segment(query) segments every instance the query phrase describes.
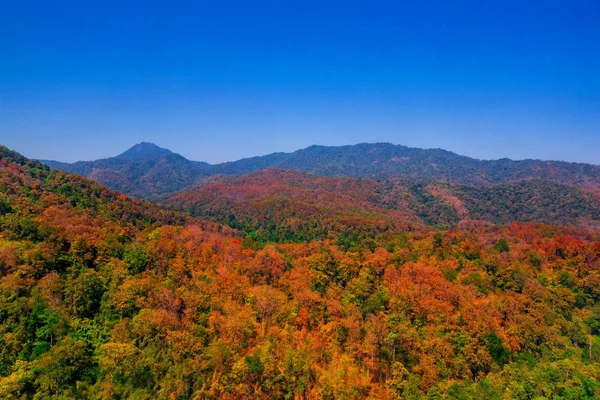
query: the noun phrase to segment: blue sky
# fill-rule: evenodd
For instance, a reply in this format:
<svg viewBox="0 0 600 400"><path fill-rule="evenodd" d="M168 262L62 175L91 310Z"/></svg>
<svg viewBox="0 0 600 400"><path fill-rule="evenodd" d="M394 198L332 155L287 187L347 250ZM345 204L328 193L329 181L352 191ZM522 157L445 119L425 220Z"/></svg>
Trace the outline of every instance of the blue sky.
<svg viewBox="0 0 600 400"><path fill-rule="evenodd" d="M600 2L595 1L281 1L115 2L6 0L0 14L0 142L30 157L66 161L101 158L118 154L139 141L150 141L193 159L216 162L279 151L291 151L313 144L335 145L384 141L418 147L439 147L477 158L537 158L600 163Z"/></svg>

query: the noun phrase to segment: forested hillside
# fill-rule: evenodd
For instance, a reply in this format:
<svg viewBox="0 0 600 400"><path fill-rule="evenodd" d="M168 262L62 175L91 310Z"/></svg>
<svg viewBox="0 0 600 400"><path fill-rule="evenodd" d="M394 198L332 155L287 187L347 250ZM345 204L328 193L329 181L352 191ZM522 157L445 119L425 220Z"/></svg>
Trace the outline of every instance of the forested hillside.
<svg viewBox="0 0 600 400"><path fill-rule="evenodd" d="M365 179L320 177L302 172L270 169L239 176L217 176L202 182L199 188L186 190L163 199L164 203L178 209L184 209L195 215L213 219L249 233L251 237L262 242L304 241L308 240L332 238L341 232L355 236L376 235L383 232L393 231L413 225L421 225L422 221L406 208L395 210L379 207L375 203L377 182Z"/></svg>
<svg viewBox="0 0 600 400"><path fill-rule="evenodd" d="M267 168L304 171L319 175L379 179L400 176L479 186L533 178L586 188L600 189L600 166L564 162L532 160L515 161L507 159L488 161L474 159L439 149L420 149L386 143L363 144L335 147L313 146L290 153L277 153L214 165L193 161L149 143L140 143L119 156L107 159L69 164L52 161L43 161L53 167L87 177L111 188L139 198L149 198L174 192L196 183L204 177L219 174L243 174Z"/></svg>
<svg viewBox="0 0 600 400"><path fill-rule="evenodd" d="M504 227L468 220L449 230L432 229L413 222L410 227L343 241L337 233L327 240L263 244L246 241L239 232L130 199L82 178L45 168L3 148L0 154L0 398L160 398L197 399L201 398L430 399L592 399L600 396L600 243L596 234L587 231L533 223L513 223ZM311 196L324 185L339 194L341 205L357 204L357 219L365 208L346 193L356 193L351 181L312 182L297 190ZM335 212L335 201L323 190L326 214ZM359 196L370 198L370 189Z"/></svg>
<svg viewBox="0 0 600 400"><path fill-rule="evenodd" d="M319 175L377 178L401 175L473 185L496 184L514 180L537 178L568 184L598 186L600 182L600 166L585 164L552 161L530 160L515 161L508 159L485 161L462 156L442 149L421 149L387 143L362 143L357 145L337 146L313 146L290 153L276 153L264 156L248 158L233 162L215 165L215 171L222 173L231 173L235 174L246 173L265 168L276 168L311 172Z"/></svg>
<svg viewBox="0 0 600 400"><path fill-rule="evenodd" d="M302 172L269 169L243 175L222 175L203 180L199 185L161 199L165 204L205 217L219 221L246 232L259 241L301 241L336 237L340 232L353 237L378 234L421 224L447 228L467 220L480 220L500 224L515 222L538 222L583 227L595 230L600 229L600 197L596 194L571 186L540 180L515 181L498 185L471 186L451 184L414 178L396 177L377 181L359 178L322 177Z"/></svg>
<svg viewBox="0 0 600 400"><path fill-rule="evenodd" d="M171 193L193 184L208 174L207 169L209 165L205 163L190 161L179 155L149 143L141 143L115 157L93 161L82 161L70 164L46 160L42 161L51 167L86 177L110 188L141 199L146 199L167 193Z"/></svg>

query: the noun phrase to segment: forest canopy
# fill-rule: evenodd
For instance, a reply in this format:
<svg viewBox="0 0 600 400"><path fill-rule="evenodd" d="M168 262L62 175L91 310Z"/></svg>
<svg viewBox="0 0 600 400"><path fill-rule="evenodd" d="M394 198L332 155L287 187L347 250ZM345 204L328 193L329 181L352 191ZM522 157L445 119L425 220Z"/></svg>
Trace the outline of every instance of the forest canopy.
<svg viewBox="0 0 600 400"><path fill-rule="evenodd" d="M411 399L592 399L600 396L600 243L594 231L528 222L513 222L505 226L468 220L445 230L414 222L391 229L366 229L354 236L351 230L296 240L260 241L224 225L138 201L83 178L50 169L2 147L0 154L0 398L200 399L204 398Z"/></svg>

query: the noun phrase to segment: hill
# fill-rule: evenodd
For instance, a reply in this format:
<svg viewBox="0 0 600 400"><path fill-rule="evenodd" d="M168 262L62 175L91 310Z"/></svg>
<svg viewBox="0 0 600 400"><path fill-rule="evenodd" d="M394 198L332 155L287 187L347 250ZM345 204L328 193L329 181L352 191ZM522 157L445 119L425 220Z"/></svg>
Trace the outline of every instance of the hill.
<svg viewBox="0 0 600 400"><path fill-rule="evenodd" d="M299 241L336 236L341 232L357 234L391 231L424 224L441 227L453 227L462 221L481 220L496 224L515 222L541 222L560 225L577 226L596 230L600 228L600 197L581 188L540 180L523 180L494 185L475 186L451 184L414 178L398 177L376 181L362 178L323 177L304 172L268 169L244 175L222 175L203 180L200 184L161 199L166 204L187 210L195 215L211 218L247 232L264 241Z"/></svg>
<svg viewBox="0 0 600 400"><path fill-rule="evenodd" d="M41 161L55 169L59 169L91 179L110 188L138 198L147 199L160 195L177 191L198 181L201 177L206 176L209 165L201 162L194 162L170 151L149 143L139 143L116 157L92 161L81 161L70 164L47 160Z"/></svg>
<svg viewBox="0 0 600 400"><path fill-rule="evenodd" d="M0 145L0 176L2 180L2 192L8 208L24 215L42 213L57 209L67 209L74 213L82 213L86 215L108 220L124 226L148 227L156 223L182 223L186 220L183 214L164 210L153 204L132 199L118 192L106 188L92 181L58 170L51 170L45 165L37 161L28 159L19 154Z"/></svg>
<svg viewBox="0 0 600 400"><path fill-rule="evenodd" d="M552 161L529 160L515 161L508 159L485 161L458 155L442 149L420 149L386 143L362 143L362 144L343 146L313 146L290 153L276 153L266 156L249 158L229 163L218 164L214 170L223 173L245 173L265 168L275 168L304 171L327 176L344 176L378 178L400 175L474 185L487 184L496 184L514 180L537 178L568 184L587 185L598 185L600 181L600 166L587 164Z"/></svg>
<svg viewBox="0 0 600 400"><path fill-rule="evenodd" d="M329 240L247 247L235 232L201 220L183 220L180 215L119 194L86 179L47 167L0 147L0 395L3 399L64 398L318 398L452 398L475 399L518 398L566 398L589 399L600 397L600 237L584 230L530 223L497 226L467 220L451 230L416 229L358 238L351 246ZM355 182L269 171L240 179L259 186L261 174L272 175L310 197L321 190L329 205L327 189L342 194L340 203L350 208L348 195L369 198L371 191L353 187ZM297 193L284 187L273 189L276 193Z"/></svg>
<svg viewBox="0 0 600 400"><path fill-rule="evenodd" d="M160 199L165 204L189 211L194 215L214 219L251 234L256 239L263 241L303 241L335 237L342 232L365 235L370 235L423 224L409 209L394 209L378 207L375 200L378 183L369 179L321 177L305 172L268 169L244 175L220 175L204 180L195 188L191 188Z"/></svg>
<svg viewBox="0 0 600 400"><path fill-rule="evenodd" d="M275 153L265 156L248 158L232 162L212 165L192 161L148 143L139 145L114 158L69 164L46 161L50 166L88 177L116 190L141 198L148 198L177 191L195 183L205 176L220 174L243 174L267 168L273 168L309 172L319 175L381 179L399 175L469 185L499 184L511 181L536 178L558 183L600 189L600 166L569 162L532 160L514 161L506 159L488 161L478 160L439 149L420 149L386 143L362 144L335 147L313 146L290 153Z"/></svg>

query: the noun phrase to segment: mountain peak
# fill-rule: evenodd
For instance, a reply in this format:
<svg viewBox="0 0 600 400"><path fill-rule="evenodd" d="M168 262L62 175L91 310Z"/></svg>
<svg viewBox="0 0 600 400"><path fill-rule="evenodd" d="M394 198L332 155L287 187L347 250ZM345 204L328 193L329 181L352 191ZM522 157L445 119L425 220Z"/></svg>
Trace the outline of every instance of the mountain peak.
<svg viewBox="0 0 600 400"><path fill-rule="evenodd" d="M142 142L135 145L115 158L125 160L153 159L175 154L169 150L158 146L152 143L146 142Z"/></svg>

